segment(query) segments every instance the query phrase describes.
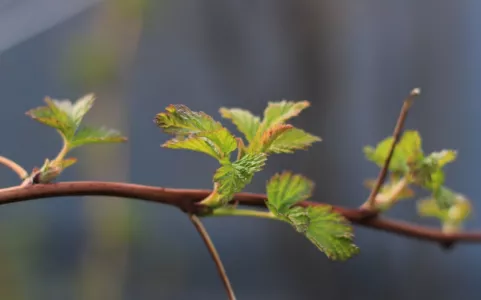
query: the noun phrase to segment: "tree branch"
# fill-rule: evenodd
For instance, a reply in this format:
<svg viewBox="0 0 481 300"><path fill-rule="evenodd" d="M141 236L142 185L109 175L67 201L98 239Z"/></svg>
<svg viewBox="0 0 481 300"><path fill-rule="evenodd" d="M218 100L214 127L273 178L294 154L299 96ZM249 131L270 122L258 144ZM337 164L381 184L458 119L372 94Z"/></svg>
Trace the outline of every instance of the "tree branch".
<svg viewBox="0 0 481 300"><path fill-rule="evenodd" d="M366 201L368 208L372 210L375 206L375 200L378 193L381 187L385 180L392 157L397 144L399 141L406 118L409 110L413 103L415 97L420 94L420 89L415 87L411 92L407 98L405 99L402 107L395 127L393 133L393 141L383 166L378 175L375 185L370 194L367 201Z"/></svg>
<svg viewBox="0 0 481 300"><path fill-rule="evenodd" d="M28 177L28 173L25 169L15 162L3 156L0 156L0 164L2 164L9 168L17 174L22 180Z"/></svg>
<svg viewBox="0 0 481 300"><path fill-rule="evenodd" d="M166 204L177 207L185 212L193 214L202 214L206 209L197 203L210 194L211 190L175 189L124 183L85 181L80 182L65 182L49 184L40 184L29 186L0 189L0 205L36 199L67 196L106 196L130 198ZM481 243L481 232L465 232L446 234L437 229L409 224L401 221L391 220L379 217L365 218L365 210L345 208L338 206L332 206L333 210L341 214L353 223L363 226L381 230L413 238L435 242L447 245L456 242L476 242ZM262 194L240 193L234 197L233 202L237 201L240 205L265 207L266 196ZM321 206L329 204L306 201L302 201L300 206Z"/></svg>
<svg viewBox="0 0 481 300"><path fill-rule="evenodd" d="M219 275L221 278L230 300L235 300L236 298L231 284L229 280L222 262L218 253L207 231L200 220L196 215L189 214L189 218L199 233L203 240L210 254L216 265Z"/></svg>

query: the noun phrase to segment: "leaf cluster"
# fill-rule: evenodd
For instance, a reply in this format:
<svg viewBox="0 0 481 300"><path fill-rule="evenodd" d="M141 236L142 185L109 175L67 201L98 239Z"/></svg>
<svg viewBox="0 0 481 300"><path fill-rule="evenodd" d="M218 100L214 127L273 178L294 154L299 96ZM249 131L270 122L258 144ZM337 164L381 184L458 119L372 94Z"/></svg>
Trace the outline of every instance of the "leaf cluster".
<svg viewBox="0 0 481 300"><path fill-rule="evenodd" d="M183 105L170 105L162 112L156 115L155 122L164 132L174 137L164 143L163 147L174 149L184 149L204 153L216 159L221 164L213 176L214 190L202 203L216 209L226 206L236 193L240 192L264 166L269 155L280 153L292 153L297 150L303 150L322 139L285 122L297 115L310 105L307 101L285 101L269 102L262 119L246 110L237 108L221 108L220 113L223 118L231 120L244 137L237 137L210 116L203 112L196 112ZM352 228L344 217L333 211L330 206L323 206L304 208L296 205L311 196L313 183L300 175L294 175L289 172L284 173L273 176L267 185L268 200L266 204L271 213L275 218L289 223L298 232L305 236L331 259L345 260L359 251L352 241ZM237 157L232 160L231 155L237 149Z"/></svg>
<svg viewBox="0 0 481 300"><path fill-rule="evenodd" d="M416 186L429 192L431 197L420 200L418 204L418 211L421 216L427 216L439 218L446 229L452 231L460 227L461 223L469 216L471 207L468 200L462 195L451 190L444 185L446 177L444 167L456 159L458 153L454 150L443 150L425 154L422 148L422 142L420 134L412 129L404 132L395 148L391 161L388 168L391 174L388 182L383 185L376 201L379 209L384 210L392 206L397 200L414 197L415 194L411 186ZM387 157L394 140L392 136L378 143L377 147L365 146L364 152L367 159L382 167ZM368 181L368 186L373 188L373 181Z"/></svg>
<svg viewBox="0 0 481 300"><path fill-rule="evenodd" d="M90 127L81 125L84 117L92 107L95 101L94 94L89 94L82 97L73 103L69 100L56 100L49 97L45 98L46 106L39 107L28 111L26 114L35 120L43 124L56 129L63 141L63 146L57 157L52 160L47 159L39 171L39 181L45 183L49 182L54 179L66 168L76 163L77 159L72 157L66 159L66 155L72 150L79 147L90 144L103 143L116 143L126 141L126 138L121 135L118 131L101 127Z"/></svg>
<svg viewBox="0 0 481 300"><path fill-rule="evenodd" d="M204 112L193 111L184 105L170 105L162 112L156 115L155 122L164 132L174 137L161 146L173 149L183 149L205 153L216 159L221 165L213 176L214 192L202 203L213 207L225 205L231 200L234 194L240 192L252 179L255 173L261 171L266 162L268 155L275 153L291 153L297 150L306 149L313 143L321 139L285 122L298 115L301 111L310 105L307 101L282 101L278 102L270 102L265 110L263 120L246 110L235 108L220 108L221 116L232 121L243 135L246 141L239 137L234 136L230 131ZM237 158L231 159L231 153L237 150Z"/></svg>

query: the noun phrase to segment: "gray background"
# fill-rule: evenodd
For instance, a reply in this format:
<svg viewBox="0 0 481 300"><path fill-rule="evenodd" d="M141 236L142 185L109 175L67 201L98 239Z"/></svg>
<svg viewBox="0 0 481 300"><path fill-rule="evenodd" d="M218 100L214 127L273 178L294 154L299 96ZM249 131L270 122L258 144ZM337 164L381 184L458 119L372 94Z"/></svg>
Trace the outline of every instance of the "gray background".
<svg viewBox="0 0 481 300"><path fill-rule="evenodd" d="M200 154L158 148L168 138L153 125L152 117L170 103L182 103L220 118L216 110L221 106L239 106L260 114L268 100L311 100L312 106L293 123L324 138L308 152L271 157L266 168L246 190L263 193L266 179L284 168L305 174L317 183L313 200L354 207L360 205L369 193L361 184L365 178L376 177L377 168L363 159L362 147L390 135L403 99L412 88L420 86L423 92L410 115L407 127L421 130L426 152L450 147L459 150L458 162L448 168L448 185L472 198L476 212L481 191L478 183L481 145L477 129L480 124L481 66L480 3L475 1L303 1L281 0L237 1L151 1L141 19L121 21L108 30L108 3L98 4L94 1L0 0L0 119L1 153L31 169L57 153L61 142L54 132L23 116L26 110L41 105L43 96L74 99L92 91L100 97L88 121L122 129L131 138L128 145L94 146L75 152L82 162L64 173L62 180L117 180L171 187L211 188L211 175L217 166L213 160ZM0 211L0 299L223 299L227 298L206 249L185 216L171 207L126 200L78 197L35 201L4 206ZM220 253L239 299L477 299L481 291L479 245L456 245L453 251L445 251L437 245L356 227L356 240L362 254L345 263L331 263L310 243L285 225L264 220L234 218L204 220ZM80 57L90 46L79 47L78 37L86 38L100 34L112 53L121 53L114 76L98 85L87 81L85 75L96 74L96 62L83 76L71 78L70 62ZM413 201L402 202L388 215L432 226L437 222L416 217ZM8 170L0 168L2 187L19 183ZM478 212L468 224L467 229L481 228Z"/></svg>

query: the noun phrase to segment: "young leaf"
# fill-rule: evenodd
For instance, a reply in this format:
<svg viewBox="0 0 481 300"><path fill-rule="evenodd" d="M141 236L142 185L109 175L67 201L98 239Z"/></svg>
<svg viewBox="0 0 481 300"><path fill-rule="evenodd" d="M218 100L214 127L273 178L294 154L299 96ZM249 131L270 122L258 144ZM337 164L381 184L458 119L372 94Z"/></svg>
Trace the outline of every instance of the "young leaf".
<svg viewBox="0 0 481 300"><path fill-rule="evenodd" d="M448 207L441 207L439 204L440 201L434 197L423 199L419 201L417 205L418 213L420 216L436 218L440 220L443 226L443 232L448 233L457 232L461 227L463 223L471 214L471 206L470 201L463 196L463 195L452 192L451 196L453 197L450 202L453 203Z"/></svg>
<svg viewBox="0 0 481 300"><path fill-rule="evenodd" d="M56 106L55 102L51 99L47 97L45 100L47 106L40 107L30 110L26 114L33 119L43 124L54 128L58 130L67 140L71 138L75 132L76 128L75 125L69 117L68 114Z"/></svg>
<svg viewBox="0 0 481 300"><path fill-rule="evenodd" d="M260 149L252 149L255 151L260 150L261 152L265 152L269 149L273 142L283 134L293 128L293 126L288 124L276 124L264 132L260 139L259 146Z"/></svg>
<svg viewBox="0 0 481 300"><path fill-rule="evenodd" d="M443 151L435 152L431 153L430 155L425 158L425 161L430 164L435 164L439 167L441 168L445 165L454 161L457 157L457 151L453 150L441 150Z"/></svg>
<svg viewBox="0 0 481 300"><path fill-rule="evenodd" d="M298 115L299 113L311 104L307 101L301 101L297 102L284 100L279 102L269 102L267 107L264 112L264 118L261 125L263 131L262 133L273 125L280 124Z"/></svg>
<svg viewBox="0 0 481 300"><path fill-rule="evenodd" d="M76 102L72 107L70 111L70 114L71 118L76 125L77 129L79 127L83 118L86 114L92 107L94 103L95 99L95 98L94 94L88 94L83 97L76 101Z"/></svg>
<svg viewBox="0 0 481 300"><path fill-rule="evenodd" d="M342 261L346 260L359 252L359 248L352 242L353 236L352 228L343 216L333 211L331 207L327 206L317 206L304 208L302 207L295 207L290 209L285 216L284 219L288 222L300 233L305 235L318 249L326 254L329 259Z"/></svg>
<svg viewBox="0 0 481 300"><path fill-rule="evenodd" d="M69 148L72 149L84 145L88 144L101 143L108 143L125 142L127 139L121 135L118 131L111 129L101 128L83 127L77 132L73 138L69 143Z"/></svg>
<svg viewBox="0 0 481 300"><path fill-rule="evenodd" d="M295 175L290 172L283 172L283 173L274 175L267 183L267 195L269 206L274 208L277 213L285 213L297 202L305 200L311 196L314 185L314 183L303 176L297 174Z"/></svg>
<svg viewBox="0 0 481 300"><path fill-rule="evenodd" d="M183 149L201 152L205 153L215 158L220 161L230 156L228 155L237 148L237 141L225 127L216 131L202 132L198 134L193 134L184 139L173 139L168 141L161 146L173 149Z"/></svg>
<svg viewBox="0 0 481 300"><path fill-rule="evenodd" d="M191 111L186 105L169 105L164 112L157 114L155 120L156 124L166 133L176 136L184 136L205 131L214 131L222 128L222 125L211 117L203 112L197 112Z"/></svg>
<svg viewBox="0 0 481 300"><path fill-rule="evenodd" d="M234 108L229 109L227 108L221 108L219 111L222 117L231 120L236 126L240 132L244 134L248 142L251 142L254 138L260 124L260 118L254 115L250 112L246 110Z"/></svg>
<svg viewBox="0 0 481 300"><path fill-rule="evenodd" d="M423 155L421 139L419 133L411 130L412 131L405 131L394 151L389 167L391 171L404 174L408 172L411 165L416 163L423 159ZM380 167L382 167L388 155L393 142L393 137L388 137L379 143L375 148L368 146L364 147L364 152L367 159L374 162Z"/></svg>
<svg viewBox="0 0 481 300"><path fill-rule="evenodd" d="M251 180L254 174L262 169L265 164L266 158L265 154L260 153L258 154L246 154L240 159L234 162L230 162L223 165L217 170L214 176L214 182L218 184L217 192L224 197L224 201L229 201L234 194L241 191Z"/></svg>
<svg viewBox="0 0 481 300"><path fill-rule="evenodd" d="M444 183L445 176L442 168L448 163L454 161L456 158L456 151L450 150L442 150L444 151L430 153L430 155L422 159L414 168L412 176L412 181L433 192L436 192Z"/></svg>
<svg viewBox="0 0 481 300"><path fill-rule="evenodd" d="M265 149L265 153L292 153L296 150L305 150L315 142L321 141L321 138L310 134L300 129L292 127L281 132L271 140ZM291 126L289 125L277 125L280 126Z"/></svg>

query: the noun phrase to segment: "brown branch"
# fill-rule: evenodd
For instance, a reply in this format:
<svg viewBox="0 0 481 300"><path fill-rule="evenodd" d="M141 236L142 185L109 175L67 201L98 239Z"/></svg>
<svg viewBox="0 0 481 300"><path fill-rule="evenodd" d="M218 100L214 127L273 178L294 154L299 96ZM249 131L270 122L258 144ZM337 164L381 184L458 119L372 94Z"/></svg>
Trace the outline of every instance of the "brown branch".
<svg viewBox="0 0 481 300"><path fill-rule="evenodd" d="M210 194L211 190L175 189L165 188L125 183L84 181L82 182L66 182L50 184L41 184L23 187L16 187L0 189L0 205L36 199L67 196L97 196L95 195L130 198L166 204L177 207L183 211L194 214L202 214L204 210L197 203ZM385 231L409 237L446 244L457 242L481 242L481 232L466 232L446 234L437 229L409 224L404 222L377 217L371 218L365 218L365 211L360 209L353 209L336 206L332 206L334 210L341 214L355 224ZM238 201L239 205L265 207L266 196L262 194L240 193L234 197L233 201ZM301 206L322 206L327 204L305 201L300 203Z"/></svg>
<svg viewBox="0 0 481 300"><path fill-rule="evenodd" d="M223 282L225 288L228 294L229 300L235 300L236 298L232 286L226 273L225 269L218 253L207 231L200 220L196 215L189 214L189 218L199 233L203 240L210 254L216 265L217 270Z"/></svg>
<svg viewBox="0 0 481 300"><path fill-rule="evenodd" d="M367 201L368 208L373 209L375 206L375 200L378 194L381 187L384 182L387 175L388 168L392 158L396 146L399 141L406 118L409 110L412 105L414 98L420 94L420 88L416 88L411 91L409 96L405 99L402 107L395 127L393 133L393 141L383 166L378 175L374 188L372 189Z"/></svg>

